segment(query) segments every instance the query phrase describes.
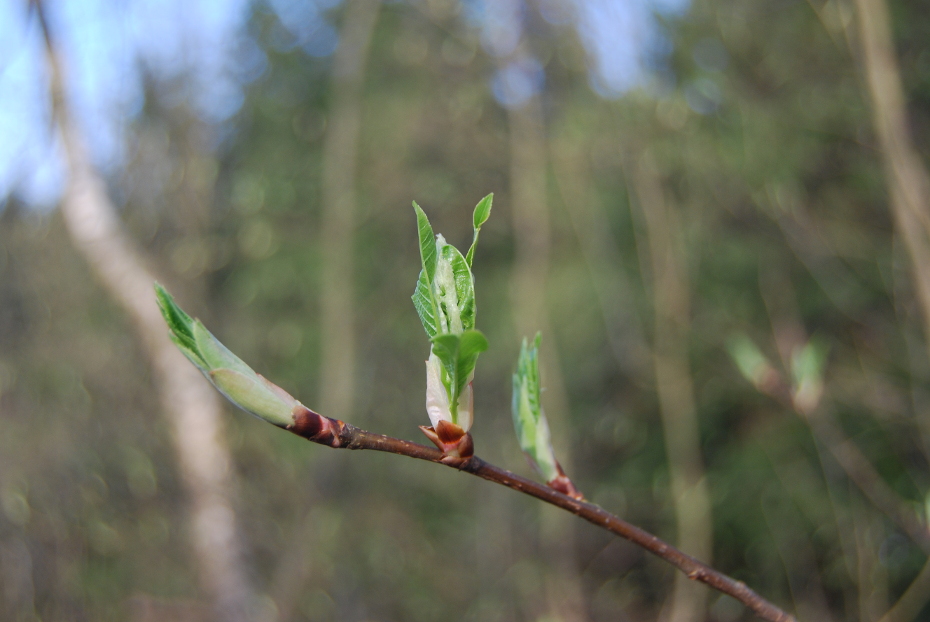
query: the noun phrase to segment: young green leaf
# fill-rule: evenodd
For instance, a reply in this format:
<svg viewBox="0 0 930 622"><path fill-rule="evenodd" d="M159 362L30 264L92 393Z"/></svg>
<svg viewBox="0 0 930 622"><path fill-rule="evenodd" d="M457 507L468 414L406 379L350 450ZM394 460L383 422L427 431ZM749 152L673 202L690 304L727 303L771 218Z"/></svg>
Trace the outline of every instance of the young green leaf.
<svg viewBox="0 0 930 622"><path fill-rule="evenodd" d="M455 307L457 311L458 320L461 324L463 331L475 328L476 312L476 307L473 275L465 259L455 247L446 244L442 247L440 262L446 264L450 267L455 297ZM457 322L450 317L449 325L450 327Z"/></svg>
<svg viewBox="0 0 930 622"><path fill-rule="evenodd" d="M482 225L488 220L491 211L493 199L493 193L490 193L477 204L473 214L473 225L475 230L479 230Z"/></svg>
<svg viewBox="0 0 930 622"><path fill-rule="evenodd" d="M432 350L440 360L449 380L450 396L450 405L454 408L465 387L472 379L478 356L488 348L488 343L483 334L476 330L467 330L460 335L452 334L439 335L432 339L433 346Z"/></svg>
<svg viewBox="0 0 930 622"><path fill-rule="evenodd" d="M249 369L247 373L230 368L221 368L208 372L207 377L223 396L239 408L257 417L274 424L283 427L294 423L295 408L301 405L298 401Z"/></svg>
<svg viewBox="0 0 930 622"><path fill-rule="evenodd" d="M435 276L432 285L432 291L437 304L439 327L439 334L449 333L460 334L463 330L455 272L449 259L451 246L447 244L443 236L439 234L436 239L437 253L437 260Z"/></svg>
<svg viewBox="0 0 930 622"><path fill-rule="evenodd" d="M477 359L480 354L488 349L489 345L485 336L479 331L472 329L464 332L461 336L458 354L458 369L460 381L459 392L461 392L461 387L471 381L476 365Z"/></svg>
<svg viewBox="0 0 930 622"><path fill-rule="evenodd" d="M516 372L513 377L513 389L512 412L515 429L521 448L540 472L547 482L553 482L563 475L560 471L552 446L549 426L540 402L540 387L538 353L541 335L537 334L532 347L528 347L524 338Z"/></svg>
<svg viewBox="0 0 930 622"><path fill-rule="evenodd" d="M200 356L205 362L210 370L223 369L234 370L245 374L254 373L254 371L210 333L199 320L195 320L193 328L194 335Z"/></svg>
<svg viewBox="0 0 930 622"><path fill-rule="evenodd" d="M449 333L438 335L432 339L432 351L440 360L443 366L451 394L454 396L456 384L456 363L460 340L460 335Z"/></svg>
<svg viewBox="0 0 930 622"><path fill-rule="evenodd" d="M422 209L415 202L422 267L413 296L413 302L424 328L432 343L430 358L427 362L427 410L434 427L443 421L457 425L466 432L471 427L473 404L471 383L478 355L488 347L486 339L475 329L476 309L474 279L468 260L441 235L436 235ZM473 255L478 231L490 214L492 195L488 195L476 208L473 218L475 229L475 239L469 253Z"/></svg>
<svg viewBox="0 0 930 622"><path fill-rule="evenodd" d="M432 338L439 334L440 327L435 303L426 272L421 270L412 300L422 324L428 336Z"/></svg>
<svg viewBox="0 0 930 622"><path fill-rule="evenodd" d="M416 215L422 267L412 299L415 307L427 334L431 338L443 331L440 309L435 290L434 284L439 254L437 241L432 228L426 215L416 202L412 202Z"/></svg>
<svg viewBox="0 0 930 622"><path fill-rule="evenodd" d="M436 251L435 236L427 216L417 203L414 200L413 205L415 210L417 222L419 243L421 254L422 269L426 273L427 281L431 283L434 278L437 258Z"/></svg>
<svg viewBox="0 0 930 622"><path fill-rule="evenodd" d="M187 358L202 370L208 366L198 353L193 331L194 320L182 310L164 288L156 282L154 286L158 305L169 328L169 336Z"/></svg>
<svg viewBox="0 0 930 622"><path fill-rule="evenodd" d="M469 267L473 265L473 259L477 244L481 227L488 219L491 211L493 199L493 192L482 199L477 205L474 211L473 218L473 226L474 228L473 241L466 255L466 260Z"/></svg>

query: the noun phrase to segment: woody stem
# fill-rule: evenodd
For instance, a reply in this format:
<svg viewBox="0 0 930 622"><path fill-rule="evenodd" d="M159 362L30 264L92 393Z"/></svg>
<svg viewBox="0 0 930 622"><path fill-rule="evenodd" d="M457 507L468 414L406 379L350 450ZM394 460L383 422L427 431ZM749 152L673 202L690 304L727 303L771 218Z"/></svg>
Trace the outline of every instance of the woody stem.
<svg viewBox="0 0 930 622"><path fill-rule="evenodd" d="M795 618L757 594L745 584L730 577L695 559L650 533L589 502L573 498L551 488L490 464L476 456L453 463L438 449L396 438L370 432L340 421L329 419L333 433L314 436L309 440L332 447L381 451L446 465L529 495L574 514L635 544L659 557L685 573L691 579L705 584L736 599L752 610L758 617L771 622L796 622Z"/></svg>

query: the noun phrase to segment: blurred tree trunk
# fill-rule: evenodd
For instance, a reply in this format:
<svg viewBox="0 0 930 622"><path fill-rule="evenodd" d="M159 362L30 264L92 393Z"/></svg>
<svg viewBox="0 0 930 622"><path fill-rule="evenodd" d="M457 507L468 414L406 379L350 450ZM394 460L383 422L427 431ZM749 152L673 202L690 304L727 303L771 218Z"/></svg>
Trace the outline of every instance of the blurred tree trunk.
<svg viewBox="0 0 930 622"><path fill-rule="evenodd" d="M711 506L700 448L700 438L688 352L690 332L690 306L687 267L683 254L681 229L676 211L668 203L655 165L648 153L642 153L636 163L628 166L628 176L645 224L655 315L653 357L660 415L662 420L677 529L677 547L709 565L712 555L712 531ZM707 588L678 573L673 594L670 618L671 622L686 622L704 620ZM644 273L644 281L649 281L648 275Z"/></svg>
<svg viewBox="0 0 930 622"><path fill-rule="evenodd" d="M890 197L890 205L898 234L903 241L911 261L914 286L924 326L924 336L930 348L930 175L911 139L904 91L895 51L887 2L883 0L855 0L861 61L872 106L872 117L879 144ZM882 619L887 620L908 620L919 612L930 597L930 592L920 588L930 582L930 557L922 570L902 597ZM923 435L925 453L930 446L930 422L926 416L918 417Z"/></svg>
<svg viewBox="0 0 930 622"><path fill-rule="evenodd" d="M216 393L172 343L155 301L152 276L135 246L122 228L115 209L107 195L104 182L90 164L80 136L67 109L60 66L39 2L37 5L47 44L55 116L62 135L68 160L70 177L61 208L66 225L73 242L105 289L130 317L149 356L159 383L159 398L171 424L181 474L191 505L191 535L198 564L200 581L213 603L214 617L217 621L248 621L254 597L242 558L242 550L233 507L233 486L231 460L228 449L223 443L220 402Z"/></svg>
<svg viewBox="0 0 930 622"><path fill-rule="evenodd" d="M328 119L323 148L322 217L319 245L322 250L321 277L321 371L318 408L328 416L357 421L357 413L353 413L356 367L354 240L357 204L356 183L364 81L369 51L380 8L380 0L350 0L346 7L332 70ZM293 545L282 553L273 576L273 597L281 618L287 620L292 618L314 569L310 566L313 551L319 544L310 495L301 510L308 518L294 527Z"/></svg>
<svg viewBox="0 0 930 622"><path fill-rule="evenodd" d="M334 59L328 122L323 151L322 214L321 232L322 264L321 312L322 364L319 408L329 417L350 419L352 414L356 356L354 297L355 278L354 267L354 241L356 202L356 171L362 107L362 95L366 63L381 0L351 0L347 5L339 43Z"/></svg>
<svg viewBox="0 0 930 622"><path fill-rule="evenodd" d="M569 406L558 360L555 336L550 324L546 304L550 241L550 228L546 189L547 150L541 102L535 95L524 106L508 110L510 145L510 173L513 227L516 249L512 280L512 304L518 336L530 339L540 330L545 338L541 356L541 373L545 391L546 410L558 459L571 478L573 473L567 422ZM546 591L549 609L559 619L571 622L581 622L588 619L583 592L574 551L574 524L570 516L542 506L542 547L551 571L546 578Z"/></svg>
<svg viewBox="0 0 930 622"><path fill-rule="evenodd" d="M930 239L930 178L912 141L908 125L906 102L894 49L887 5L883 0L856 0L861 58L872 105L873 121L880 145L882 159L889 188L891 209L900 235L904 242L912 262L917 295L924 321L927 337L930 342Z"/></svg>
<svg viewBox="0 0 930 622"><path fill-rule="evenodd" d="M620 252L620 245L611 233L611 225L602 206L598 205L584 141L567 135L551 145L554 173L561 197L571 222L597 297L611 352L620 370L637 375L644 371L644 361L649 353L640 319L628 301L632 299L630 286L623 268L624 261Z"/></svg>
<svg viewBox="0 0 930 622"><path fill-rule="evenodd" d="M872 107L873 122L879 142L882 161L889 190L891 209L899 235L903 242L911 261L917 299L923 320L925 337L930 347L930 175L911 139L904 92L893 43L888 8L884 0L856 0L860 54Z"/></svg>

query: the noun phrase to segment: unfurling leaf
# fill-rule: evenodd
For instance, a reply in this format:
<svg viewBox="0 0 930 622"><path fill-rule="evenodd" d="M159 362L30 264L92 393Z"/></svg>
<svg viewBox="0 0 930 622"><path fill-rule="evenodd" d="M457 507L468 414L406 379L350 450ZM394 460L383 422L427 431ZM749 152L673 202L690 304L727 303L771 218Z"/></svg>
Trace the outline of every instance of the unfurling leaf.
<svg viewBox="0 0 930 622"><path fill-rule="evenodd" d="M421 260L421 270L412 299L427 335L431 338L440 333L440 316L438 303L433 286L438 256L436 240L432 228L426 215L416 202L412 202L416 214Z"/></svg>
<svg viewBox="0 0 930 622"><path fill-rule="evenodd" d="M426 215L417 203L413 202L417 220L418 234L421 256L422 268L426 275L428 283L432 281L435 273L436 257L435 237L430 223Z"/></svg>
<svg viewBox="0 0 930 622"><path fill-rule="evenodd" d="M516 434L521 447L534 465L547 482L553 482L564 476L555 457L548 423L541 405L541 393L538 358L541 335L537 334L532 346L528 347L526 340L523 341L516 371L513 377L512 413Z"/></svg>
<svg viewBox="0 0 930 622"><path fill-rule="evenodd" d="M493 195L488 195L478 204L473 215L474 237L467 258L441 235L435 234L424 211L414 202L421 259L421 269L412 299L425 331L431 340L431 352L427 365L427 410L434 427L441 421L457 425L467 433L472 421L472 393L471 384L478 355L488 347L486 338L475 329L476 309L474 279L471 266L480 228L489 217Z"/></svg>
<svg viewBox="0 0 930 622"><path fill-rule="evenodd" d="M211 334L200 321L192 318L183 311L161 285L155 284L157 301L170 330L170 337L183 353L227 399L250 414L282 427L286 427L295 423L294 415L308 410L288 393L255 372Z"/></svg>
<svg viewBox="0 0 930 622"><path fill-rule="evenodd" d="M440 334L453 333L457 334L475 327L476 313L474 278L471 267L480 228L489 217L493 195L488 195L476 207L473 220L475 226L473 242L466 257L456 248L447 242L443 236L435 234L424 211L414 201L421 258L421 270L412 299L425 330L430 339Z"/></svg>
<svg viewBox="0 0 930 622"><path fill-rule="evenodd" d="M436 305L432 294L431 285L424 269L419 276L414 294L412 297L413 302L427 335L431 338L435 336L439 333L439 320Z"/></svg>
<svg viewBox="0 0 930 622"><path fill-rule="evenodd" d="M468 426L464 425L459 421L458 410L460 399L473 379L473 374L479 354L488 348L488 343L483 334L475 330L468 330L459 335L450 334L440 335L434 338L432 352L442 364L442 381L449 394L449 399L451 422L461 426L467 431Z"/></svg>

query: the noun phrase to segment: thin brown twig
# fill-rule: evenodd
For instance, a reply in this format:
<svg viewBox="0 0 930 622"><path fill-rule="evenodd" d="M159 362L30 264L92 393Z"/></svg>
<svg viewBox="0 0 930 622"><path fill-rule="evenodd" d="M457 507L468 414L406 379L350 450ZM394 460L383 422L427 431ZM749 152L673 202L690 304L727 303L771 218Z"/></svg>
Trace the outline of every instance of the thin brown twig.
<svg viewBox="0 0 930 622"><path fill-rule="evenodd" d="M624 538L659 557L685 573L690 579L703 583L738 600L760 617L771 622L797 622L794 617L763 598L745 584L722 573L683 552L652 534L610 513L594 504L567 496L551 488L490 464L475 456L463 460L450 458L437 449L412 442L367 431L343 422L325 417L308 410L299 416L295 416L295 424L284 428L311 441L335 448L381 451L446 465L531 496L569 512L615 534Z"/></svg>

